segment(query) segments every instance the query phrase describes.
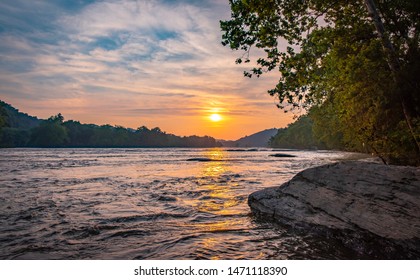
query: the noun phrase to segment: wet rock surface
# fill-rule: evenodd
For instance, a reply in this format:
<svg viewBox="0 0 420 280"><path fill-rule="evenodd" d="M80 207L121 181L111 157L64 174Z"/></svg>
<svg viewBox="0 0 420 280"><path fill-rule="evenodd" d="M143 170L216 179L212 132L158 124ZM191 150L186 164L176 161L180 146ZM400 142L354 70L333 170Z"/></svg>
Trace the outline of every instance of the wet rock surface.
<svg viewBox="0 0 420 280"><path fill-rule="evenodd" d="M289 227L293 230L302 231L330 239L335 242L339 241L345 247L354 251L357 258L402 259L420 259L420 169L413 167L387 166L375 163L356 161L350 161L321 166L305 170L297 174L294 178L280 186L261 190L253 193L249 196L248 203L253 213L264 219L271 219Z"/></svg>

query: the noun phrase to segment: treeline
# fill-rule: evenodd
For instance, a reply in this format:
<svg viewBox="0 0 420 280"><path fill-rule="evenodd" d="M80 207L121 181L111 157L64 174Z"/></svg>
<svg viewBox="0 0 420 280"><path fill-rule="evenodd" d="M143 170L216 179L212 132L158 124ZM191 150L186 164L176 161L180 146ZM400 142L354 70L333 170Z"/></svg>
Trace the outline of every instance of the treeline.
<svg viewBox="0 0 420 280"><path fill-rule="evenodd" d="M352 134L352 127L344 127L339 124L340 120L329 116L318 108L312 108L307 114L300 116L297 120L286 127L278 130L277 134L270 138L269 145L274 148L303 149L316 149L337 150L370 153L377 155L385 162L387 162L387 158L373 146L371 142L365 141L363 135ZM415 154L407 153L404 157L409 159L411 163L415 163L416 159ZM401 152L408 148L403 146L398 148Z"/></svg>
<svg viewBox="0 0 420 280"><path fill-rule="evenodd" d="M313 136L313 122L307 115L303 115L297 120L293 123L289 124L286 128L282 128L278 130L277 134L270 138L269 145L274 148L301 149L322 149L326 146Z"/></svg>
<svg viewBox="0 0 420 280"><path fill-rule="evenodd" d="M390 114L388 119L379 127L378 120L365 118L366 123L359 123L357 118L347 119L342 116L338 117L334 112L338 109L336 105L325 103L322 105L311 108L307 114L299 117L295 122L290 124L285 128L279 129L276 135L270 139L269 145L274 148L307 149L318 149L337 150L370 153L374 154L381 158L384 163L402 164L419 165L419 158L415 148L415 144L407 131L407 125L402 121L396 122L395 115ZM360 116L366 117L368 112L359 112ZM415 133L419 133L419 126L417 122ZM350 111L353 107L347 106L346 111ZM387 133L379 129L390 129ZM394 123L394 127L389 126Z"/></svg>
<svg viewBox="0 0 420 280"><path fill-rule="evenodd" d="M354 137L352 143L346 142L344 136L344 132L339 130L335 130L331 127L327 127L328 123L317 120L312 110L309 113L301 116L294 122L290 124L285 128L279 129L276 135L272 137L269 142L269 145L274 148L301 149L317 149L338 150L360 152L369 152L364 142L359 141L359 137Z"/></svg>
<svg viewBox="0 0 420 280"><path fill-rule="evenodd" d="M72 120L64 121L64 117L60 114L53 116L46 120L38 120L38 125L31 127L22 127L21 123L17 123L11 124L11 120L17 118L13 114L9 116L8 111L4 106L0 106L0 147L41 147L45 148L50 147L213 147L221 145L214 138L206 136L202 137L196 136L181 137L172 134L168 134L157 127L152 129L142 126L137 129L124 128L120 126L85 124ZM26 121L31 116L21 118Z"/></svg>
<svg viewBox="0 0 420 280"><path fill-rule="evenodd" d="M420 4L420 0L388 1L356 0L352 1L336 0L290 1L252 0L231 0L232 19L220 22L223 33L222 44L246 52L235 62L248 64L253 58L248 55L252 46L261 50L255 67L244 73L248 77L258 77L269 71L278 71L279 80L267 93L278 98L278 106L286 110L303 109L308 111L308 118L302 118L296 123L281 131L271 142L276 146L321 146L374 153L387 163L420 166Z"/></svg>

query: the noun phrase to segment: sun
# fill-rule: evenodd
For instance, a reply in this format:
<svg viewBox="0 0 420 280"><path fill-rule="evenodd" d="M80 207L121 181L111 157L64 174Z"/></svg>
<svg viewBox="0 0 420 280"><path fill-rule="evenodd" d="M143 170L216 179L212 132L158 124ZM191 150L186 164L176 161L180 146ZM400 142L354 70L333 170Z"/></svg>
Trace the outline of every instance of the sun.
<svg viewBox="0 0 420 280"><path fill-rule="evenodd" d="M213 113L215 114L212 114L209 116L210 120L214 122L218 122L222 120L222 118L220 114L219 114Z"/></svg>

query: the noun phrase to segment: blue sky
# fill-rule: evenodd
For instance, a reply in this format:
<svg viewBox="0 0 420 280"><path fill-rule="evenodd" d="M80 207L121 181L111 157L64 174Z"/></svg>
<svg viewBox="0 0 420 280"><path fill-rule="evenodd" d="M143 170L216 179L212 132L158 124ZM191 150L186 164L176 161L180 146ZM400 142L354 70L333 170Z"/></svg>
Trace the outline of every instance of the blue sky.
<svg viewBox="0 0 420 280"><path fill-rule="evenodd" d="M219 138L234 139L267 128L284 126L291 121L291 116L283 113L275 107L275 100L265 92L276 82L275 73L257 80L244 78L242 74L245 68L234 63L236 57L242 55L220 45L221 35L219 20L229 18L230 10L227 0L183 1L167 0L145 1L111 0L96 1L90 0L53 0L49 1L33 0L2 0L0 4L0 98L25 112L43 118L61 112L66 119L74 119L86 123L121 125L134 128L143 125L151 127L158 126L165 131L181 135L206 134ZM208 114L219 112L223 117L223 121L216 124L208 121Z"/></svg>

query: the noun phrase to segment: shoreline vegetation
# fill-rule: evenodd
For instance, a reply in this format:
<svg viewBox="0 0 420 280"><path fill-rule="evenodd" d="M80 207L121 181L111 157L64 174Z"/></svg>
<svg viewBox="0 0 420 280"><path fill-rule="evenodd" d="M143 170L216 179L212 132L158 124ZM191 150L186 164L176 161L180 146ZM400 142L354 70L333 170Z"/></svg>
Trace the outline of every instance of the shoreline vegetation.
<svg viewBox="0 0 420 280"><path fill-rule="evenodd" d="M46 120L42 120L20 112L10 105L0 100L0 148L11 147L64 148L146 148L169 147L193 147L197 148L208 147L217 147L221 145L213 137L205 136L178 136L164 132L158 127L150 129L145 126L142 126L136 129L127 128L120 126L85 124L73 120L65 121L63 116L60 113Z"/></svg>
<svg viewBox="0 0 420 280"><path fill-rule="evenodd" d="M420 21L418 0L398 1L375 1L371 0L351 1L270 1L266 0L254 1L230 0L231 18L220 22L222 33L222 45L239 52L235 63L249 65L249 70L244 72L244 77L255 78L272 71L279 79L269 87L268 93L277 99L277 106L286 112L307 113L286 129L279 132L272 142L275 146L290 146L301 149L302 144L323 148L373 153L381 158L383 162L388 164L420 166L420 85L418 81L420 70Z"/></svg>
<svg viewBox="0 0 420 280"><path fill-rule="evenodd" d="M252 147L244 144L251 143L264 143L263 139L269 139L266 146L273 148L273 151L292 150L326 150L352 152L380 158L384 164L389 164L380 154L372 152L367 146L363 145L350 146L344 142L342 138L327 138L323 137L313 120L310 113L299 117L296 121L290 124L285 128L280 128L274 135L275 129L268 129L240 139L236 141L217 140L208 136L186 136L182 137L164 132L158 127L150 129L145 126L133 129L120 126L85 124L73 120L65 121L60 113L46 120L42 120L21 112L12 106L0 100L0 148L24 147L37 148L177 148L202 148L225 147L232 151L237 150L248 150ZM274 157L286 157L281 153L270 155ZM404 164L410 165L409 161Z"/></svg>
<svg viewBox="0 0 420 280"><path fill-rule="evenodd" d="M375 157L379 160L377 156L364 149L348 149L343 145L329 145L319 140L313 130L313 123L307 115L302 116L285 128L279 128L275 134L275 129L268 129L240 139L236 141L217 140L207 136L202 137L196 136L181 137L164 132L157 128L150 129L144 126L140 127L136 130L119 126L86 124L71 120L65 121L61 113L46 120L42 120L21 112L12 106L0 100L0 148L26 147L31 148L178 148L204 148L223 147L230 151L238 152L243 151L259 151L253 146L249 146L250 143L264 143L263 139L269 139L265 148L272 148L273 153L271 157L285 158L293 156L287 154L288 151L299 150L321 150L354 152L339 161L363 159Z"/></svg>

